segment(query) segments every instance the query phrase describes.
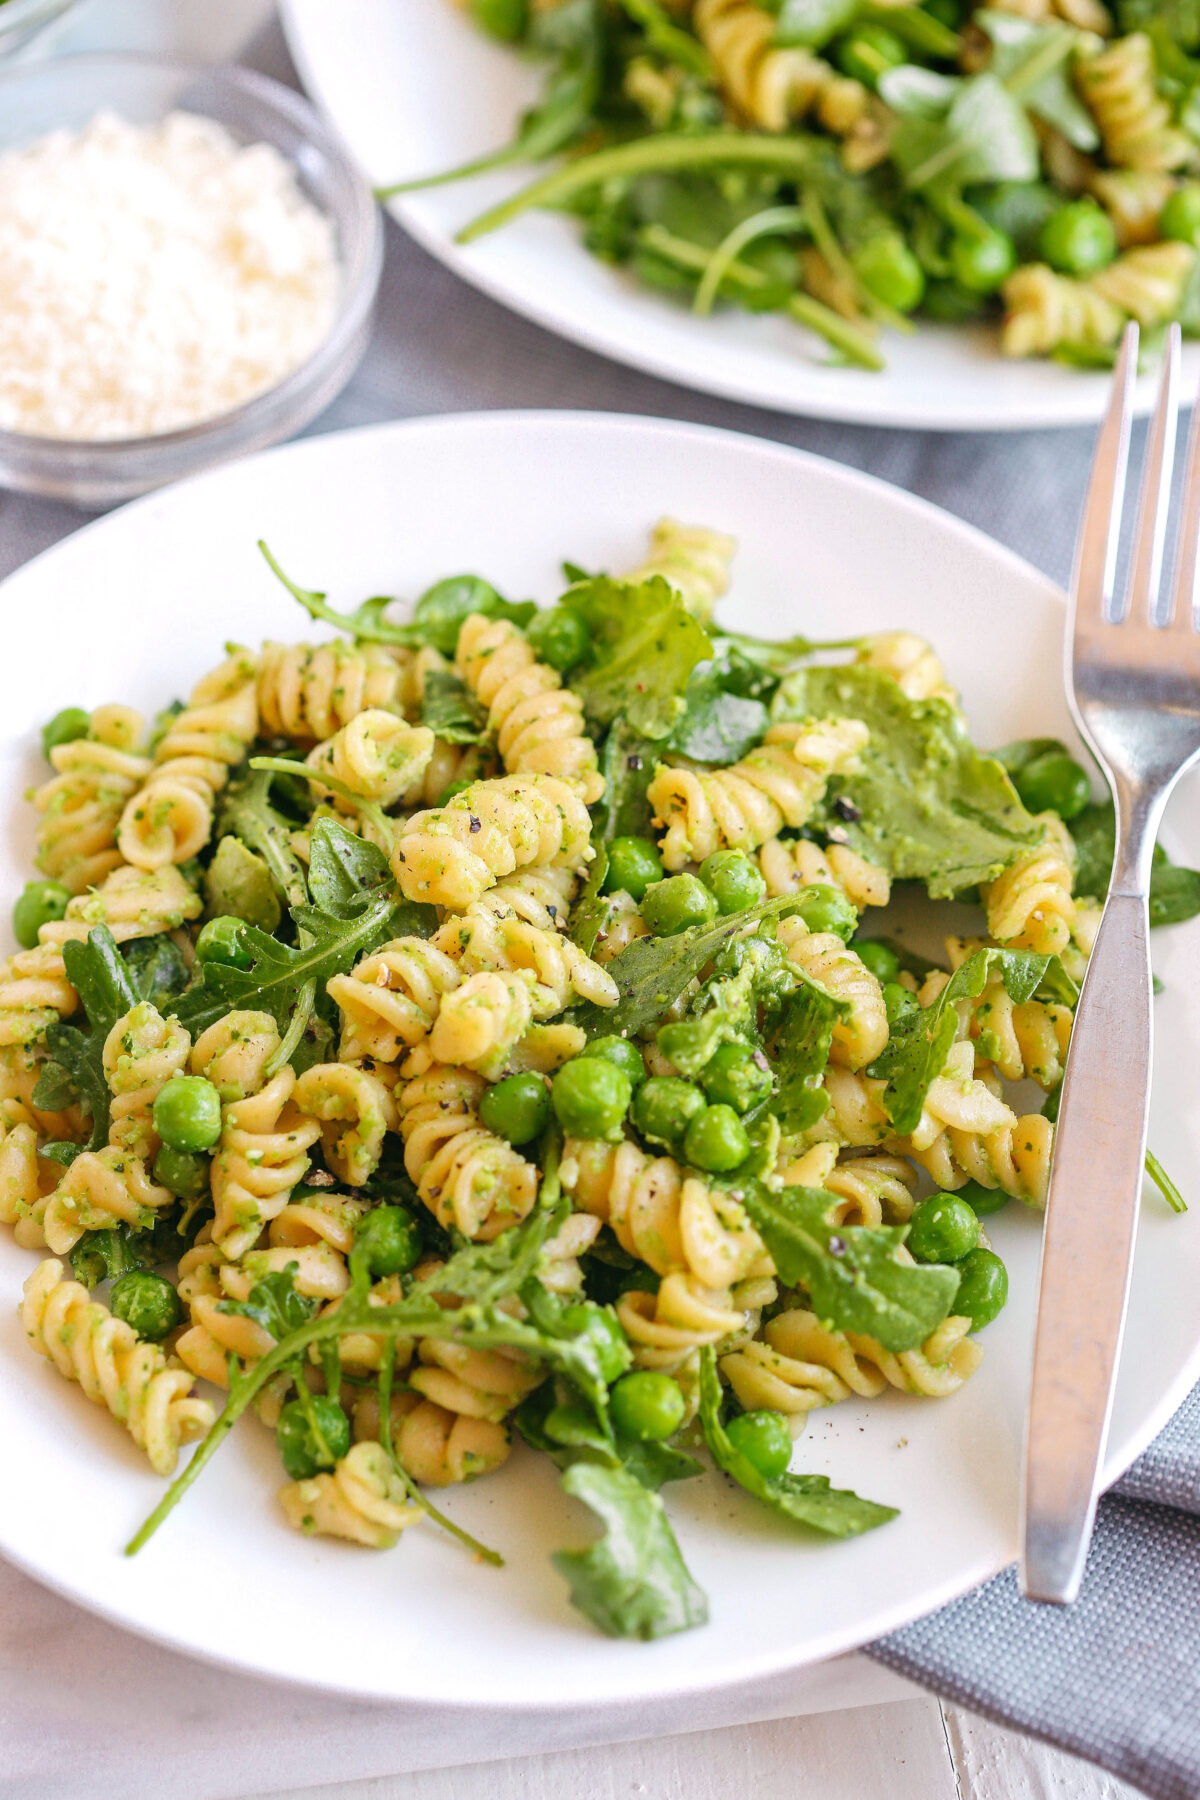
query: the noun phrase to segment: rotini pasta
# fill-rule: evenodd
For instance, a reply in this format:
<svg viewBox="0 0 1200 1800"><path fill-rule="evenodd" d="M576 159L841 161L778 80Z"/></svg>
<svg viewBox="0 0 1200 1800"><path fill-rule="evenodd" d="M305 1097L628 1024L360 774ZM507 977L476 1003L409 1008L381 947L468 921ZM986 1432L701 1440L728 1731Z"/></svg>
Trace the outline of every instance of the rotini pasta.
<svg viewBox="0 0 1200 1800"><path fill-rule="evenodd" d="M350 1187L361 1187L378 1165L386 1132L396 1126L396 1114L390 1086L376 1073L343 1062L314 1065L298 1078L291 1093L291 1101L299 1112L320 1121L325 1161L333 1173Z"/></svg>
<svg viewBox="0 0 1200 1800"><path fill-rule="evenodd" d="M368 1058L376 1062L392 1063L429 1034L442 999L462 980L458 963L428 940L410 937L393 940L357 963L349 974L334 976L327 984L327 993L341 1008L342 1028L339 1053L343 1061L353 1062Z"/></svg>
<svg viewBox="0 0 1200 1800"><path fill-rule="evenodd" d="M720 85L737 112L751 124L764 131L783 132L793 122L813 113L826 129L841 136L863 116L870 92L859 82L839 75L827 62L802 48L781 48L775 44L775 17L753 0L696 0L693 16L697 34L713 60Z"/></svg>
<svg viewBox="0 0 1200 1800"><path fill-rule="evenodd" d="M982 890L990 934L997 942L1046 953L1056 953L1068 945L1075 911L1072 893L1074 874L1074 849L1066 828L1050 813L1043 818L1044 831L1041 843L1024 852L998 877Z"/></svg>
<svg viewBox="0 0 1200 1800"><path fill-rule="evenodd" d="M852 772L870 735L865 725L852 719L830 719L771 726L763 745L727 769L705 774L664 764L657 769L647 792L658 825L665 833L661 849L666 869L673 871L726 847L754 851L786 825L794 830L805 824L820 799L831 774Z"/></svg>
<svg viewBox="0 0 1200 1800"><path fill-rule="evenodd" d="M828 993L848 1007L848 1013L833 1024L832 1060L854 1070L863 1068L881 1053L888 1040L888 1021L880 983L855 952L835 933L811 933L799 916L783 920L778 931L790 962Z"/></svg>
<svg viewBox="0 0 1200 1800"><path fill-rule="evenodd" d="M158 1346L139 1340L132 1328L89 1297L81 1284L65 1278L62 1263L52 1258L40 1263L25 1283L22 1323L31 1348L54 1363L64 1376L79 1383L88 1399L107 1408L146 1453L155 1472L168 1477L174 1470L180 1446L202 1435L213 1421L212 1406L192 1393L193 1378L187 1370L171 1366Z"/></svg>
<svg viewBox="0 0 1200 1800"><path fill-rule="evenodd" d="M872 634L861 641L856 658L857 662L892 676L903 693L911 700L943 699L952 705L958 705L958 692L949 684L942 661L926 640L911 632L898 631Z"/></svg>
<svg viewBox="0 0 1200 1800"><path fill-rule="evenodd" d="M432 1063L407 1083L399 1097L400 1127L405 1146L405 1165L422 1201L444 1227L453 1226L467 1237L486 1242L528 1215L537 1194L537 1170L509 1145L480 1124L478 1106L485 1085L481 1077L468 1070Z"/></svg>
<svg viewBox="0 0 1200 1800"><path fill-rule="evenodd" d="M117 834L118 846L125 861L147 871L187 861L203 848L211 834L214 798L227 781L230 770L242 761L258 730L257 663L247 652L238 650L196 686L186 707L171 721L155 752L155 767L144 785L126 802Z"/></svg>
<svg viewBox="0 0 1200 1800"><path fill-rule="evenodd" d="M398 836L392 858L393 871L406 899L428 901L459 910L480 899L497 881L530 864L559 866L578 871L590 857L590 819L576 788L554 776L512 775L473 784L442 807L413 815Z"/></svg>
<svg viewBox="0 0 1200 1800"><path fill-rule="evenodd" d="M319 645L266 643L263 647L257 681L257 701L264 735L306 743L327 740L362 711L373 709L400 711L406 688L406 666L379 645L351 646L337 640Z"/></svg>
<svg viewBox="0 0 1200 1800"><path fill-rule="evenodd" d="M291 1067L283 1067L256 1092L223 1107L222 1138L212 1164L211 1181L214 1207L213 1240L230 1260L235 1260L252 1247L263 1226L283 1209L291 1192L309 1168L309 1150L323 1132L319 1121L302 1113L292 1100L297 1081Z"/></svg>
<svg viewBox="0 0 1200 1800"><path fill-rule="evenodd" d="M1108 161L1119 167L1143 170L1171 170L1195 160L1195 146L1186 133L1172 125L1170 105L1158 95L1153 45L1146 33L1136 32L1120 38L1093 55L1081 57L1075 64L1075 78L1080 94L1097 121Z"/></svg>
<svg viewBox="0 0 1200 1800"><path fill-rule="evenodd" d="M166 1020L150 1002L142 1002L115 1023L104 1044L103 1059L105 1078L111 1094L109 1144L149 1163L160 1143L152 1118L154 1102L170 1077L185 1070L191 1046L189 1034L174 1020Z"/></svg>
<svg viewBox="0 0 1200 1800"><path fill-rule="evenodd" d="M685 525L664 517L653 528L648 556L623 578L632 585L660 576L679 592L690 611L703 621L710 619L716 602L729 590L731 560L737 546L734 539L706 527Z"/></svg>
<svg viewBox="0 0 1200 1800"><path fill-rule="evenodd" d="M420 1509L409 1501L407 1491L383 1449L376 1443L362 1442L354 1445L331 1473L320 1473L310 1479L290 1483L280 1491L280 1503L290 1525L307 1534L328 1535L372 1548L390 1548L397 1542L402 1532L422 1517Z"/></svg>
<svg viewBox="0 0 1200 1800"><path fill-rule="evenodd" d="M511 774L544 774L576 785L586 804L601 798L605 786L598 772L595 746L584 730L582 702L568 689L564 689L556 672L538 661L521 631L509 622L472 614L462 623L456 656L456 670L485 707L506 769Z"/></svg>
<svg viewBox="0 0 1200 1800"><path fill-rule="evenodd" d="M111 1146L96 1152L83 1152L71 1162L53 1191L37 1204L36 1215L47 1245L55 1255L66 1254L86 1231L108 1229L122 1222L139 1231L153 1224L156 1213L173 1204L173 1194L154 1182L141 1157Z"/></svg>
<svg viewBox="0 0 1200 1800"><path fill-rule="evenodd" d="M444 923L432 942L471 975L483 972L528 973L534 978L530 994L533 1017L546 1019L562 1011L575 997L604 1006L616 1005L619 995L613 978L561 932L531 923L514 915L499 915L492 909L478 905Z"/></svg>
<svg viewBox="0 0 1200 1800"><path fill-rule="evenodd" d="M863 857L848 846L830 844L824 849L806 838L785 839L771 838L758 849L758 861L770 897L778 897L802 887L819 884L835 887L861 912L870 906L885 907L891 898L891 880L887 870Z"/></svg>
<svg viewBox="0 0 1200 1800"><path fill-rule="evenodd" d="M139 789L152 768L149 758L90 736L54 747L49 758L56 773L37 789L32 799L39 812L37 866L45 875L62 882L76 894L95 886L124 861L117 846L117 830L127 802Z"/></svg>
<svg viewBox="0 0 1200 1800"><path fill-rule="evenodd" d="M435 748L434 734L425 727L411 725L393 713L377 709L365 709L309 753L305 761L314 770L331 775L359 797L389 807L406 794L413 784L423 781ZM330 798L330 791L314 783L314 791L322 798ZM349 803L332 796L334 805L350 811Z"/></svg>

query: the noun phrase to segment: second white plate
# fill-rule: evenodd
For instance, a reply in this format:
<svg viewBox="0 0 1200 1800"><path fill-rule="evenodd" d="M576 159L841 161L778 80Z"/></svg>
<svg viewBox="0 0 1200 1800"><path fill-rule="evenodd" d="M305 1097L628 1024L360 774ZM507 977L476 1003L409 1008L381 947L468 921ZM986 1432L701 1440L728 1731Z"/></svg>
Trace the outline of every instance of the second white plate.
<svg viewBox="0 0 1200 1800"><path fill-rule="evenodd" d="M534 175L529 168L398 198L389 210L424 247L466 280L540 325L612 358L695 389L779 411L864 424L932 429L999 430L1092 423L1104 413L1108 379L1048 362L1001 360L994 329L921 324L913 336L889 334L882 346L889 366L880 374L822 364L827 348L786 319L727 310L704 320L594 259L583 247L575 221L553 214L533 214L468 247L456 245L455 233L463 224ZM541 71L472 27L464 9L444 0L280 0L289 45L309 92L341 132L376 186L455 166L508 142L521 112L538 94ZM1184 392L1191 393L1200 377L1200 345L1186 351ZM1153 384L1140 384L1139 410L1149 410Z"/></svg>

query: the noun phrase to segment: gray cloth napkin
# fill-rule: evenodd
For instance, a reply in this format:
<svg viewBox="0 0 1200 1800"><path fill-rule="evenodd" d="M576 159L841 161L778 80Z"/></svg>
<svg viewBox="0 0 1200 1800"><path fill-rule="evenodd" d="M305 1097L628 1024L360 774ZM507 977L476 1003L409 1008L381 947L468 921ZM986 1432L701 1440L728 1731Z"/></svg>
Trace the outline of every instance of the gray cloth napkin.
<svg viewBox="0 0 1200 1800"><path fill-rule="evenodd" d="M1102 1764L1158 1800L1197 1800L1200 1788L1200 1400L1199 1389L1102 1508L1082 1598L1069 1612L1027 1605L1018 1599L1011 1573L871 1648L871 1654L903 1674L1006 1724L1012 1724ZM798 419L711 399L622 367L548 334L463 285L391 225L374 342L354 381L311 430L320 432L400 417L504 408L566 408L665 416L754 434L799 447L868 472L950 510L1065 583L1091 454L1091 431L974 435L873 430ZM80 524L79 515L66 506L0 494L0 577ZM243 60L297 86L282 39L273 25Z"/></svg>

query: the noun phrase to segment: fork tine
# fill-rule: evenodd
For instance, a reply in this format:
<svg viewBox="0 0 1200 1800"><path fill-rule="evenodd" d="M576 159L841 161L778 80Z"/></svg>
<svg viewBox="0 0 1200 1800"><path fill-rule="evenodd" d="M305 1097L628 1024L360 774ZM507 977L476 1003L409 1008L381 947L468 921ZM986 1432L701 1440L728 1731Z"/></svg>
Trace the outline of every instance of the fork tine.
<svg viewBox="0 0 1200 1800"><path fill-rule="evenodd" d="M1177 323L1169 328L1157 403L1148 436L1130 584L1129 603L1114 616L1151 624L1155 623L1168 517L1178 421L1178 387L1181 335Z"/></svg>
<svg viewBox="0 0 1200 1800"><path fill-rule="evenodd" d="M1127 327L1115 369L1110 404L1095 449L1078 538L1070 593L1072 629L1078 620L1094 626L1105 622L1114 586L1131 427L1133 388L1137 357L1138 326L1131 322Z"/></svg>
<svg viewBox="0 0 1200 1800"><path fill-rule="evenodd" d="M1178 632L1192 634L1195 629L1195 614L1197 570L1200 559L1200 400L1193 410L1184 483L1182 521L1180 526L1175 575L1169 610L1164 622Z"/></svg>

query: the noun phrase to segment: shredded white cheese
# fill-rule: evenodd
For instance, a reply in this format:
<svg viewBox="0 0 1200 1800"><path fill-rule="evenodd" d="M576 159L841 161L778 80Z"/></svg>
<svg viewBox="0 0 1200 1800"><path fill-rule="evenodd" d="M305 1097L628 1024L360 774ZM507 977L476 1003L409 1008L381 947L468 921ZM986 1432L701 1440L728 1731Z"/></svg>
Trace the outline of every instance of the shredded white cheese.
<svg viewBox="0 0 1200 1800"><path fill-rule="evenodd" d="M156 434L213 417L275 385L311 355L330 327L338 300L339 270L331 222L300 193L291 165L270 145L239 146L215 121L180 112L147 129L103 113L79 133L59 132L0 155L0 428L42 436L96 441Z"/></svg>

